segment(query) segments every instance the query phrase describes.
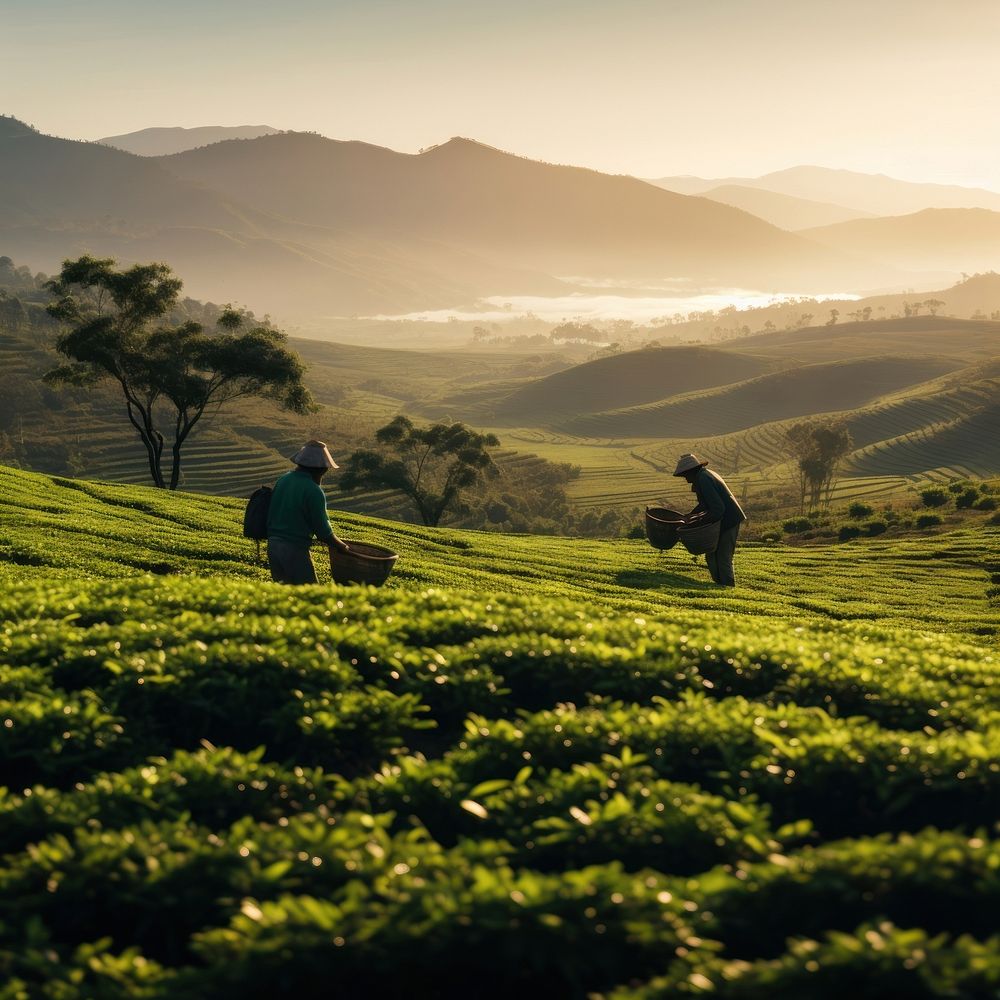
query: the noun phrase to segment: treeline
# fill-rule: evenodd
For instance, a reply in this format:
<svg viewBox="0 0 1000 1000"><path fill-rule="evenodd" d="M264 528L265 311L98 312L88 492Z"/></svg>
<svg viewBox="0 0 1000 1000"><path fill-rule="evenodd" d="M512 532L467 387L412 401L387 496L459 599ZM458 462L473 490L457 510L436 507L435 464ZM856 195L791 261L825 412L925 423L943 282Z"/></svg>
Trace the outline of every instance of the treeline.
<svg viewBox="0 0 1000 1000"><path fill-rule="evenodd" d="M11 257L0 254L0 331L10 333L42 329L58 330L59 322L48 314L47 307L56 299L52 276L39 272L33 273L26 265L17 265ZM163 316L166 323L197 322L206 327L214 327L229 306L183 297ZM237 310L247 325L272 327L273 323L268 315L257 317L252 310L241 308Z"/></svg>

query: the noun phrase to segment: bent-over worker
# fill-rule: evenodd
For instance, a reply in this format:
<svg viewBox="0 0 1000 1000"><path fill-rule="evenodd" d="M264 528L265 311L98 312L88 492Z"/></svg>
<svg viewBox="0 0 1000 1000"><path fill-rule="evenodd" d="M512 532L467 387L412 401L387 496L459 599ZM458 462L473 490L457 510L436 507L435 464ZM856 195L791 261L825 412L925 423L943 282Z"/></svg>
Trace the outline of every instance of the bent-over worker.
<svg viewBox="0 0 1000 1000"><path fill-rule="evenodd" d="M335 535L329 520L325 495L319 483L328 470L338 468L324 442L311 439L290 459L297 467L278 479L271 498L267 522L268 560L272 578L275 582L294 584L317 583L317 578L310 554L310 544L314 535L332 551L348 552L349 546Z"/></svg>
<svg viewBox="0 0 1000 1000"><path fill-rule="evenodd" d="M688 526L720 521L720 533L718 545L715 551L706 554L706 562L714 583L727 586L735 586L734 555L741 524L748 519L736 499L721 476L706 467L708 463L689 453L681 456L673 475L683 477L690 485L698 500L698 504L685 519Z"/></svg>

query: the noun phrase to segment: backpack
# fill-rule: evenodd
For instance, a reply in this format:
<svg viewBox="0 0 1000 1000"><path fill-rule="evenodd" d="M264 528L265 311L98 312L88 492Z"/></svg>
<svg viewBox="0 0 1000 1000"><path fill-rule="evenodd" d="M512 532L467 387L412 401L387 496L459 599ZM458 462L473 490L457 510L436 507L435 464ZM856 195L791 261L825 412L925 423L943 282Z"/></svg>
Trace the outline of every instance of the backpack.
<svg viewBox="0 0 1000 1000"><path fill-rule="evenodd" d="M273 491L271 487L261 486L252 493L248 500L243 522L243 536L255 541L257 546L257 557L260 558L260 541L267 538L267 527L268 515Z"/></svg>

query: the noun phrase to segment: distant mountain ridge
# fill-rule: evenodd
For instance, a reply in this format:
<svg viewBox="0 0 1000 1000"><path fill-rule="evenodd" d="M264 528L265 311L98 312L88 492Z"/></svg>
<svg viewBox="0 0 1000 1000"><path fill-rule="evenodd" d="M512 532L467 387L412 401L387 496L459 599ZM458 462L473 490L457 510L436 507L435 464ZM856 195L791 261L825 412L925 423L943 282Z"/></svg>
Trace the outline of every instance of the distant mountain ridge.
<svg viewBox="0 0 1000 1000"><path fill-rule="evenodd" d="M101 138L94 142L143 156L160 156L176 153L226 140L253 139L264 135L277 134L280 130L266 125L246 125L242 126L152 127L129 133Z"/></svg>
<svg viewBox="0 0 1000 1000"><path fill-rule="evenodd" d="M663 279L668 274L767 289L823 279L856 282L867 272L863 262L827 251L725 205L664 192L633 178L538 162L457 137L414 156L359 142L342 142L304 133L285 133L244 143L222 143L160 159L162 165L183 179L229 192L233 197L279 216L402 242L415 238L464 249L497 261L515 260L524 268L553 275Z"/></svg>
<svg viewBox="0 0 1000 1000"><path fill-rule="evenodd" d="M940 270L993 271L1000 269L1000 212L979 208L930 208L910 215L854 220L802 231L802 235L840 250L886 260L907 268Z"/></svg>
<svg viewBox="0 0 1000 1000"><path fill-rule="evenodd" d="M240 300L257 311L315 322L325 316L365 315L470 305L489 295L558 295L607 278L654 280L680 275L696 283L777 291L835 285L844 288L889 278L895 272L786 232L730 206L667 192L633 178L537 162L458 137L415 155L358 142L341 142L310 133L279 133L246 140L227 140L165 157L138 157L108 146L44 136L14 119L0 119L0 249L36 269L55 272L61 259L87 250L129 261L165 259L175 267L192 295L215 301Z"/></svg>
<svg viewBox="0 0 1000 1000"><path fill-rule="evenodd" d="M813 227L825 226L860 218L870 217L870 213L826 202L815 201L767 190L732 184L727 184L704 191L701 196L742 209L783 229L800 232Z"/></svg>
<svg viewBox="0 0 1000 1000"><path fill-rule="evenodd" d="M842 207L878 216L910 214L929 208L981 208L1000 211L1000 193L980 188L905 181L879 174L871 174L814 166L798 166L752 178L738 177L711 179L689 176L663 177L649 182L667 190L690 195L705 195L713 189L730 185L761 190L813 201L831 202Z"/></svg>

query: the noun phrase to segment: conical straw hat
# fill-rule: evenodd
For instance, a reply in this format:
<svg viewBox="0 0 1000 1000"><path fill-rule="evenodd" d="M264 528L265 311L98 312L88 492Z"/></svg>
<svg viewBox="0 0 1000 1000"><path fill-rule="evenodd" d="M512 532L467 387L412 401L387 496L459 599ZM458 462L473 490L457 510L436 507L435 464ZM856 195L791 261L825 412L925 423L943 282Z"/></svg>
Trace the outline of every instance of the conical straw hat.
<svg viewBox="0 0 1000 1000"><path fill-rule="evenodd" d="M314 439L307 442L296 454L291 457L291 461L295 464L313 468L326 468L335 469L340 467L334 461L325 443Z"/></svg>
<svg viewBox="0 0 1000 1000"><path fill-rule="evenodd" d="M707 461L702 460L692 453L687 453L682 455L678 461L676 468L673 474L675 476L680 476L687 472L708 465Z"/></svg>

